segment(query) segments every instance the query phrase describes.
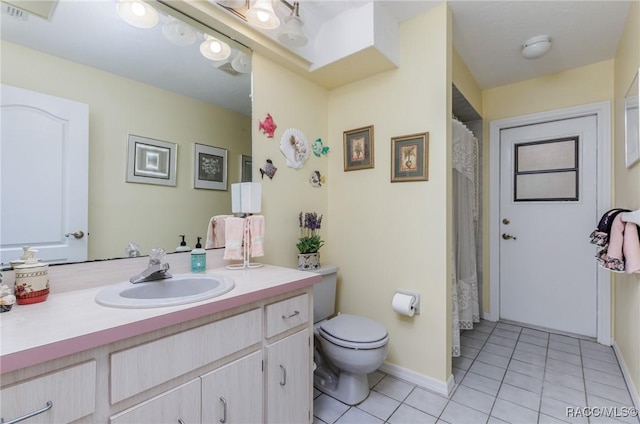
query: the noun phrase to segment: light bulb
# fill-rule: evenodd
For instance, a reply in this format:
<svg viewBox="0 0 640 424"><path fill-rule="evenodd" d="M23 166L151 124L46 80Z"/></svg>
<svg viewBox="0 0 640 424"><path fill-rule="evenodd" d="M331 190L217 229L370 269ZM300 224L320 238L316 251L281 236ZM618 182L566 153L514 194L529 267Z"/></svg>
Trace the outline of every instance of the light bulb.
<svg viewBox="0 0 640 424"><path fill-rule="evenodd" d="M262 11L258 11L256 15L259 21L264 23L268 21L270 16L269 15L268 13Z"/></svg>
<svg viewBox="0 0 640 424"><path fill-rule="evenodd" d="M139 2L136 1L131 4L131 10L136 16L141 17L145 15L146 11L144 5Z"/></svg>
<svg viewBox="0 0 640 424"><path fill-rule="evenodd" d="M221 44L217 41L211 41L210 46L210 50L214 53L216 54L221 52L222 48Z"/></svg>

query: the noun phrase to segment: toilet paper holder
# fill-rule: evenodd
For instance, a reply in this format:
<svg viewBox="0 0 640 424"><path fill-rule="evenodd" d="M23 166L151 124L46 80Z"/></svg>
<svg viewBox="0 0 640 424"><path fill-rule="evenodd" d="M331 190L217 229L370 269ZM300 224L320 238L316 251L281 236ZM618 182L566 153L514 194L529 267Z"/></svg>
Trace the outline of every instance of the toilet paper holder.
<svg viewBox="0 0 640 424"><path fill-rule="evenodd" d="M415 301L413 306L415 311L415 315L420 314L420 294L416 292L406 290L398 289L396 289L394 294L395 296L395 293L398 293L414 297Z"/></svg>

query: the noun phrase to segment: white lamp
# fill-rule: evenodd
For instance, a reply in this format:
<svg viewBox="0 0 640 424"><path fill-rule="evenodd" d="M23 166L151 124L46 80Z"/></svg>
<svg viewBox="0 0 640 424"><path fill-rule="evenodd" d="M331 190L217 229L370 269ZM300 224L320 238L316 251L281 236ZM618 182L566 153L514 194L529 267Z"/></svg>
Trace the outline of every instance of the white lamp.
<svg viewBox="0 0 640 424"><path fill-rule="evenodd" d="M247 12L247 18L250 23L255 26L264 29L274 29L280 26L280 21L273 9L271 0L256 0Z"/></svg>
<svg viewBox="0 0 640 424"><path fill-rule="evenodd" d="M231 185L232 197L232 213L259 213L261 210L261 183L244 182L246 183L237 183Z"/></svg>
<svg viewBox="0 0 640 424"><path fill-rule="evenodd" d="M179 46L188 46L194 43L196 39L196 34L195 30L186 24L174 18L170 17L169 21L163 25L162 30L163 35L172 43Z"/></svg>
<svg viewBox="0 0 640 424"><path fill-rule="evenodd" d="M228 59L231 53L229 45L210 35L204 34L205 41L200 45L200 51L203 56L208 59L214 61L222 61Z"/></svg>
<svg viewBox="0 0 640 424"><path fill-rule="evenodd" d="M140 28L152 28L158 23L159 19L158 12L148 4L142 1L136 0L119 0L116 6L118 15L126 22L131 25Z"/></svg>
<svg viewBox="0 0 640 424"><path fill-rule="evenodd" d="M285 45L292 47L301 47L307 44L308 39L301 30L303 24L299 16L299 3L295 1L291 15L285 18L285 26L278 36L279 41Z"/></svg>
<svg viewBox="0 0 640 424"><path fill-rule="evenodd" d="M251 57L242 51L238 51L237 55L235 57L231 62L232 68L237 72L245 74L251 73Z"/></svg>
<svg viewBox="0 0 640 424"><path fill-rule="evenodd" d="M522 55L527 59L535 59L540 57L547 53L550 49L551 45L551 38L547 35L541 35L539 36L533 37L525 42L522 47Z"/></svg>

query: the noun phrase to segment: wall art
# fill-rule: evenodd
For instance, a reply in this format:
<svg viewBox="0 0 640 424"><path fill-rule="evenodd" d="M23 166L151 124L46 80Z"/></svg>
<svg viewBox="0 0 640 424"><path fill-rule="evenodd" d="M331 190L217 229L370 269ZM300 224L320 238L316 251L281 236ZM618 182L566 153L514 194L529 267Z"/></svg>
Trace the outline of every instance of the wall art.
<svg viewBox="0 0 640 424"><path fill-rule="evenodd" d="M227 150L225 149L196 143L194 151L194 188L217 190L227 190Z"/></svg>
<svg viewBox="0 0 640 424"><path fill-rule="evenodd" d="M135 183L140 183L171 186L176 186L177 144L129 134L128 141L127 176L125 181Z"/></svg>
<svg viewBox="0 0 640 424"><path fill-rule="evenodd" d="M374 128L373 125L364 127L344 132L343 138L344 162L344 171L360 170L361 169L374 168Z"/></svg>
<svg viewBox="0 0 640 424"><path fill-rule="evenodd" d="M391 182L424 181L428 181L428 141L429 133L421 133L391 138Z"/></svg>
<svg viewBox="0 0 640 424"><path fill-rule="evenodd" d="M280 147L281 151L287 160L287 166L295 169L299 169L303 167L304 163L308 158L310 153L310 147L306 137L302 131L298 129L292 128L285 131L281 139Z"/></svg>

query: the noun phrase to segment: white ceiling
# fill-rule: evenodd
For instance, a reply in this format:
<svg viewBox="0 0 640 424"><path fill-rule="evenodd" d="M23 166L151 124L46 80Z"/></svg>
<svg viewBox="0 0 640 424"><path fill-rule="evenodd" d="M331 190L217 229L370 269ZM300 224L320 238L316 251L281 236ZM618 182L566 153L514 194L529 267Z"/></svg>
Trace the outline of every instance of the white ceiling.
<svg viewBox="0 0 640 424"><path fill-rule="evenodd" d="M613 58L630 6L630 1L539 1L486 1L480 0L470 1L448 0L453 16L453 44L483 90ZM222 103L234 110L250 115L249 83L248 75L234 77L222 72L198 54L195 45L196 54L172 45L160 37L160 26L150 30L141 30L125 24L115 13L115 0L60 0L50 22L31 15L26 23L2 14L2 38L43 50L50 50L69 59L90 65L95 62L108 71L138 79L152 77L151 84L163 86L169 76L180 74L178 91L214 102ZM322 24L351 8L357 8L370 1L379 1L399 23L443 2L424 0L300 0L300 15L305 22L304 29L311 40L320 29ZM553 44L549 53L540 59L526 60L520 54L521 44L529 38L542 33L551 36ZM288 13L287 7L279 6L275 10L283 16ZM126 53L127 59L113 59L111 55ZM189 86L193 81L204 82L204 86ZM310 55L307 47L296 53ZM267 34L275 38L276 31ZM60 39L53 34L65 34ZM58 26L66 29L60 33Z"/></svg>

